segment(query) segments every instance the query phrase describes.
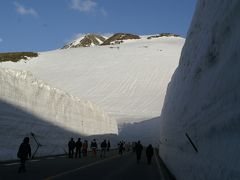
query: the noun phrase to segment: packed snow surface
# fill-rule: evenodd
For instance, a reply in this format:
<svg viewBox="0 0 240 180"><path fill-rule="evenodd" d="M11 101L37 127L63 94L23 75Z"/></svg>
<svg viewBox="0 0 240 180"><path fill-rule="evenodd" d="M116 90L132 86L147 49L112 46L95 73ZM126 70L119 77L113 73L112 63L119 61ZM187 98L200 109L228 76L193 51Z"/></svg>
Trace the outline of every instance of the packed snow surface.
<svg viewBox="0 0 240 180"><path fill-rule="evenodd" d="M70 137L74 137L105 134L118 134L118 129L117 124L115 119L111 117L98 106L95 105L89 101L82 100L76 97L70 95L58 89L52 87L42 81L35 79L31 73L24 71L19 71L0 68L0 124L1 128L0 135L0 160L15 159L18 148L19 145L25 136L31 137L31 143L34 152L36 149L36 144L34 141L32 134L33 133L40 143L45 146L40 148L37 155L47 155L60 153L64 153L66 151L67 143Z"/></svg>
<svg viewBox="0 0 240 180"><path fill-rule="evenodd" d="M37 78L49 83L53 87L61 89L70 94L90 101L96 104L112 115L119 123L126 122L136 122L153 118L158 117L161 111L167 85L174 71L178 64L181 50L185 40L179 37L164 37L148 40L147 36L143 36L138 40L125 40L122 44L114 45L70 49L58 50L40 53L39 57L33 59L29 61L23 61L16 63L2 63L0 66L15 69L31 71Z"/></svg>
<svg viewBox="0 0 240 180"><path fill-rule="evenodd" d="M239 49L240 45L240 0L219 0L215 1L207 0L199 0L197 4L197 8L188 33L185 45L183 49L179 65L173 76L168 88L166 97L160 120L160 154L166 164L178 180L218 180L223 179L236 180L240 179L240 146L239 142L240 136L240 77L239 73L240 67L240 53ZM192 140L193 146L187 136ZM198 149L194 149L194 145Z"/></svg>

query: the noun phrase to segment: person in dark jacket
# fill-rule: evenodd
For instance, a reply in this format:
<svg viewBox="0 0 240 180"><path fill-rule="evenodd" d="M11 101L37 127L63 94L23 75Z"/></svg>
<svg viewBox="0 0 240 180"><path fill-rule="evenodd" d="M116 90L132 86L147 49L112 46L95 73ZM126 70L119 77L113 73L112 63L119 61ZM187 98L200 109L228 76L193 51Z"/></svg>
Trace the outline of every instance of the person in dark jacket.
<svg viewBox="0 0 240 180"><path fill-rule="evenodd" d="M141 158L141 154L143 149L143 147L140 142L141 141L138 141L135 147L135 149L137 157L137 163L139 163Z"/></svg>
<svg viewBox="0 0 240 180"><path fill-rule="evenodd" d="M97 152L97 144L96 139L93 139L92 143L91 141L91 148L94 156L96 156Z"/></svg>
<svg viewBox="0 0 240 180"><path fill-rule="evenodd" d="M101 144L101 152L100 157L103 158L101 157L105 158L106 155L107 143L105 139Z"/></svg>
<svg viewBox="0 0 240 180"><path fill-rule="evenodd" d="M111 146L110 143L110 141L108 139L107 146L107 151L109 151Z"/></svg>
<svg viewBox="0 0 240 180"><path fill-rule="evenodd" d="M72 137L71 139L68 143L69 153L69 158L73 158L74 153L75 143Z"/></svg>
<svg viewBox="0 0 240 180"><path fill-rule="evenodd" d="M148 164L151 164L151 160L154 152L153 149L152 145L150 143L146 150L146 153Z"/></svg>
<svg viewBox="0 0 240 180"><path fill-rule="evenodd" d="M81 157L81 153L82 145L81 138L78 138L78 139L75 144L76 149L75 154L75 158L79 157L80 159Z"/></svg>
<svg viewBox="0 0 240 180"><path fill-rule="evenodd" d="M20 173L23 172L21 171L26 172L25 163L29 156L30 159L31 155L31 148L29 142L29 137L25 137L23 141L20 146L17 154L18 158L20 158L20 166L18 172Z"/></svg>
<svg viewBox="0 0 240 180"><path fill-rule="evenodd" d="M124 146L123 148L124 145L122 141L120 141L118 145L119 149L119 154L122 155L123 153Z"/></svg>

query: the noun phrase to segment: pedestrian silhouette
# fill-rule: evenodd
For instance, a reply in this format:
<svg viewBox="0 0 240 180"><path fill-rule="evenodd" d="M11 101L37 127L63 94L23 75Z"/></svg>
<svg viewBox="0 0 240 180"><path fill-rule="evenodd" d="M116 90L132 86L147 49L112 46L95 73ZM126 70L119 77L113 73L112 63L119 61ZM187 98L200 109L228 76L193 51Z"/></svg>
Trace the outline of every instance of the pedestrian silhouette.
<svg viewBox="0 0 240 180"><path fill-rule="evenodd" d="M31 157L31 148L29 142L29 137L25 137L19 148L17 155L18 158L20 158L20 166L18 171L19 173L24 172L26 172L25 163L29 156L30 159Z"/></svg>
<svg viewBox="0 0 240 180"><path fill-rule="evenodd" d="M93 139L93 141L91 143L91 148L94 156L96 156L97 150L97 143L95 139Z"/></svg>
<svg viewBox="0 0 240 180"><path fill-rule="evenodd" d="M141 154L143 149L143 147L140 142L141 141L138 141L135 147L135 149L137 157L137 163L139 163L141 158Z"/></svg>
<svg viewBox="0 0 240 180"><path fill-rule="evenodd" d="M109 151L111 146L110 143L109 139L107 145L107 151Z"/></svg>
<svg viewBox="0 0 240 180"><path fill-rule="evenodd" d="M75 154L75 158L79 157L80 159L81 157L81 153L82 145L81 138L78 138L78 139L75 144L76 149Z"/></svg>
<svg viewBox="0 0 240 180"><path fill-rule="evenodd" d="M83 156L87 156L88 142L89 141L85 140L84 141L82 148Z"/></svg>
<svg viewBox="0 0 240 180"><path fill-rule="evenodd" d="M107 143L105 139L101 144L101 152L100 156L101 158L106 156Z"/></svg>
<svg viewBox="0 0 240 180"><path fill-rule="evenodd" d="M146 150L146 153L148 164L151 164L151 160L154 152L153 149L152 145L150 143Z"/></svg>
<svg viewBox="0 0 240 180"><path fill-rule="evenodd" d="M137 143L136 142L132 142L132 151L135 152L135 148Z"/></svg>
<svg viewBox="0 0 240 180"><path fill-rule="evenodd" d="M124 146L123 141L120 141L118 145L119 149L119 154L122 155L123 154Z"/></svg>
<svg viewBox="0 0 240 180"><path fill-rule="evenodd" d="M75 143L72 137L71 139L68 143L69 153L69 158L73 158L74 153Z"/></svg>

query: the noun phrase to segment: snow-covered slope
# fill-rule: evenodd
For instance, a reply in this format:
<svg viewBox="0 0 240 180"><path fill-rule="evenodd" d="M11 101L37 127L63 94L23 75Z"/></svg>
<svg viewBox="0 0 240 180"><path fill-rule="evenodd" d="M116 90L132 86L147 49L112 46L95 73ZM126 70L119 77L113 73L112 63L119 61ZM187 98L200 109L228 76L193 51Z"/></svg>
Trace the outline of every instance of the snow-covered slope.
<svg viewBox="0 0 240 180"><path fill-rule="evenodd" d="M25 136L30 136L32 131L44 146L39 155L60 153L64 153L67 142L70 137L104 134L118 134L117 122L99 107L88 101L84 101L70 95L48 85L41 81L34 78L31 73L24 71L19 71L0 68L0 125L1 129L0 134L0 160L16 158L16 154L19 144Z"/></svg>
<svg viewBox="0 0 240 180"><path fill-rule="evenodd" d="M102 46L83 48L66 49L40 53L38 57L31 60L25 63L24 61L16 63L1 63L0 67L6 67L10 68L30 71L39 79L43 80L52 86L63 90L75 96L88 100L95 103L114 116L120 123L129 121L134 122L154 118L159 116L162 106L163 100L165 96L166 87L174 71L178 64L181 50L184 43L184 39L179 37L166 37L147 39L148 36L142 36L141 39L128 40L124 40L124 43L117 45Z"/></svg>
<svg viewBox="0 0 240 180"><path fill-rule="evenodd" d="M160 155L178 180L218 180L223 179L235 180L240 179L240 147L239 143L240 135L240 77L239 73L240 67L240 25L239 21L240 17L240 0L219 0L215 1L205 0L198 0L197 7L182 53L179 66L174 74L168 88L164 105L161 116L160 127ZM197 153L187 137L188 135L197 148Z"/></svg>

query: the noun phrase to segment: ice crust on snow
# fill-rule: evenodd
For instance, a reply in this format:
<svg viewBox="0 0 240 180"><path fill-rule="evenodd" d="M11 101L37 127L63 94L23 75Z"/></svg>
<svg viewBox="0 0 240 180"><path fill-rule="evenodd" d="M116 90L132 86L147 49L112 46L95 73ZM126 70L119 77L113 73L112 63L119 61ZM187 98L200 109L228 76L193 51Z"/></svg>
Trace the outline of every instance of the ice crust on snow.
<svg viewBox="0 0 240 180"><path fill-rule="evenodd" d="M0 124L1 128L0 135L0 160L12 159L16 159L16 154L19 145L25 136L30 136L32 132L44 146L41 150L38 155L47 155L60 153L64 153L66 151L67 143L70 137L95 135L104 134L118 134L118 128L115 118L111 117L104 111L100 107L95 105L89 101L82 100L76 97L72 96L41 81L36 79L30 72L24 71L20 71L9 69L0 68ZM34 141L32 140L32 144L34 147Z"/></svg>
<svg viewBox="0 0 240 180"><path fill-rule="evenodd" d="M240 54L239 50L240 44L240 26L239 22L240 16L240 1L236 0L223 0L219 1L199 0L197 4L196 11L190 27L182 53L179 65L174 74L168 88L160 120L160 149L159 151L162 158L177 179L182 180L189 180L236 179L240 179L240 148L239 143L240 133L240 78L239 74L240 64ZM197 153L186 136L186 132L199 151Z"/></svg>

